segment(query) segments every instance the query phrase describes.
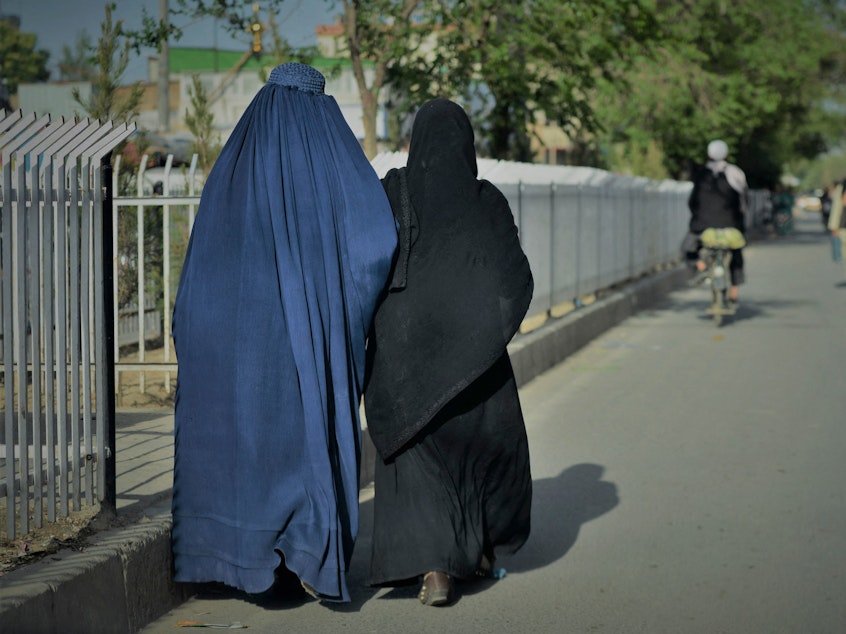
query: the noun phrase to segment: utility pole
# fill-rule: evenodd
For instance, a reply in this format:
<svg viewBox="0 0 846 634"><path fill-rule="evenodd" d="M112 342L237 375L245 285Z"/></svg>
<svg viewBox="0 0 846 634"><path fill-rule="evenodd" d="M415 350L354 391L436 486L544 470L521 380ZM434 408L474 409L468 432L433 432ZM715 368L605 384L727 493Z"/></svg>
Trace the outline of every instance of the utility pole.
<svg viewBox="0 0 846 634"><path fill-rule="evenodd" d="M165 38L161 41L158 68L158 110L159 132L169 132L169 113L170 109L169 100L169 45L166 31ZM168 0L159 0L159 7L160 19L165 27L169 25L169 17Z"/></svg>

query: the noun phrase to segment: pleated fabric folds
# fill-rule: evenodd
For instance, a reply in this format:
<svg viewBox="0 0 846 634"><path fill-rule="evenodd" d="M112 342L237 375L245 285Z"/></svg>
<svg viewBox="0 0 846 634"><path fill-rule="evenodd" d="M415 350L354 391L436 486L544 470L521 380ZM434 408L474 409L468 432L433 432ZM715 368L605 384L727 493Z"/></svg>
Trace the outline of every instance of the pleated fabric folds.
<svg viewBox="0 0 846 634"><path fill-rule="evenodd" d="M323 76L303 64L285 64L274 70L267 84L259 91L230 136L205 185L182 272L173 315L173 336L179 365L175 412L175 457L173 509L173 547L177 582L219 581L254 594L269 589L281 560L324 600L349 601L345 575L357 533L360 447L359 401L363 380L366 337L376 302L384 288L396 246L396 225L382 186L332 97L323 93Z"/></svg>

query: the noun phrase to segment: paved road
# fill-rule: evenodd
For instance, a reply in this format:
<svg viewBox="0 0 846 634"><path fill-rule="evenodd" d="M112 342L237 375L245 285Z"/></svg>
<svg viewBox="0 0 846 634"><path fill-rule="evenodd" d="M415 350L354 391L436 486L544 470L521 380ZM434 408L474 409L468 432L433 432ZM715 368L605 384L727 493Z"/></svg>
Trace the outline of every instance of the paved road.
<svg viewBox="0 0 846 634"><path fill-rule="evenodd" d="M349 579L354 594L351 605L330 607L312 601L258 606L231 594L207 594L191 600L147 627L143 632L172 632L179 619L216 623L242 622L253 632L518 632L738 634L846 633L846 286L843 269L832 262L817 217L799 221L796 235L757 243L747 249L747 280L738 317L717 330L705 314L706 290L683 288L656 308L628 319L520 390L530 438L535 489L532 537L521 552L498 562L509 571L504 580L459 587L463 595L454 607L424 608L415 598L416 588L374 591L365 587L372 502L366 491L362 499L363 524Z"/></svg>

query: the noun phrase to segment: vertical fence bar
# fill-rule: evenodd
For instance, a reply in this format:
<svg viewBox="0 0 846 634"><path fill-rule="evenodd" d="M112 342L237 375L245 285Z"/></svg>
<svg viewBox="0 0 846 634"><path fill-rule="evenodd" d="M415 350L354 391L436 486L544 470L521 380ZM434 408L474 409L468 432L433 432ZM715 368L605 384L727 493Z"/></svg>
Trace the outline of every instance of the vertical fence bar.
<svg viewBox="0 0 846 634"><path fill-rule="evenodd" d="M31 403L33 462L33 518L35 527L41 527L43 523L42 490L41 414L41 350L40 327L41 320L40 297L39 203L38 188L38 157L28 153L24 155L30 160L32 168L30 172L31 180L29 203L25 205L25 221L27 225L27 254L29 258L29 327L31 335L30 360L32 390ZM28 496L22 496L22 504L28 504ZM22 451L28 452L28 447L22 447ZM29 469L26 473L27 484L29 477Z"/></svg>
<svg viewBox="0 0 846 634"><path fill-rule="evenodd" d="M550 279L549 283L550 289L550 307L547 311L551 316L551 308L556 305L556 277L555 273L557 260L556 256L555 239L556 231L555 223L556 207L555 203L556 183L549 183L549 231L550 259L549 267L550 273Z"/></svg>
<svg viewBox="0 0 846 634"><path fill-rule="evenodd" d="M18 458L19 524L23 535L29 532L28 500L29 496L28 475L29 468L28 435L28 394L29 382L27 356L27 337L29 326L27 311L27 273L26 269L27 251L26 212L26 188L25 165L23 157L16 154L16 170L18 199L14 217L15 227L15 244L16 248L15 263L17 270L16 280L17 322L17 372L18 408L17 425L18 437L17 450Z"/></svg>
<svg viewBox="0 0 846 634"><path fill-rule="evenodd" d="M84 462L81 469L85 480L85 500L87 505L93 505L95 498L93 476L94 472L93 457L91 363L91 334L90 329L92 323L90 309L91 287L91 222L92 206L90 182L90 167L88 158L84 152L81 159L82 163L81 195L80 242L80 321L82 398L81 396L83 422Z"/></svg>
<svg viewBox="0 0 846 634"><path fill-rule="evenodd" d="M112 183L108 158L112 149L134 131L135 125L122 124L91 148L87 160L93 169L92 180L92 210L93 294L96 415L97 492L102 509L112 515L116 510L116 482L114 364L113 345L115 324L111 319L114 304L113 287L111 278L112 242L111 208L113 203L111 189Z"/></svg>
<svg viewBox="0 0 846 634"><path fill-rule="evenodd" d="M118 247L119 205L111 203L111 222L109 223L112 228L110 232L111 242L111 260L107 260L111 268L112 290L113 303L111 317L115 330L119 323L118 280L119 252ZM119 192L119 176L122 156L119 152L114 158L114 166L111 172L111 189L112 195ZM112 357L114 362L119 359L119 337L114 335ZM120 372L116 367L113 388L116 395L120 389Z"/></svg>
<svg viewBox="0 0 846 634"><path fill-rule="evenodd" d="M4 188L3 207L3 244L4 318L4 357L6 445L7 537L12 540L16 534L16 459L15 430L20 418L20 411L15 412L15 384L20 382L20 353L22 347L24 352L23 377L24 395L26 391L26 372L25 353L26 329L20 330L21 319L19 313L16 328L15 316L20 306L19 281L19 259L17 255L15 234L21 201L13 198L12 155L27 140L19 136L35 119L35 114L25 116L13 116L6 127L7 119L3 121L3 128L8 131L0 141ZM22 165L16 174L23 171Z"/></svg>
<svg viewBox="0 0 846 634"><path fill-rule="evenodd" d="M164 330L163 334L164 354L164 360L169 363L170 357L170 321L167 317L170 313L170 205L166 203L163 206L162 221L163 243L163 314ZM170 180L169 176L173 159L173 155L168 155L166 162L163 189L165 199L170 196ZM164 384L165 393L169 394L171 390L171 375L169 371L165 373ZM146 310L144 315L146 323Z"/></svg>
<svg viewBox="0 0 846 634"><path fill-rule="evenodd" d="M45 425L47 496L47 519L52 522L56 520L55 453L55 364L53 296L54 292L53 243L54 211L53 207L52 164L49 154L45 154L41 167L41 179L44 197L43 201L42 224L43 230L42 237L44 264L44 344L45 388Z"/></svg>
<svg viewBox="0 0 846 634"><path fill-rule="evenodd" d="M118 322L114 319L116 303L113 270L113 236L114 232L113 217L113 181L111 177L110 148L108 153L95 155L94 191L98 193L98 209L94 208L95 218L95 236L99 237L100 248L96 250L95 265L95 281L99 286L94 293L98 302L95 309L97 336L96 372L98 463L98 488L101 506L112 516L116 511L115 392L115 328ZM127 136L134 130L133 126L124 132ZM116 167L119 167L119 155L116 159Z"/></svg>
<svg viewBox="0 0 846 634"><path fill-rule="evenodd" d="M70 377L71 399L70 411L71 415L71 461L69 467L71 471L71 494L72 508L78 511L81 507L80 491L81 487L81 479L79 469L79 459L81 443L79 426L80 398L80 378L79 373L81 344L80 340L79 305L80 301L79 274L80 265L79 258L79 187L77 157L71 154L70 161L70 204L68 212L69 262L70 269L69 284Z"/></svg>
<svg viewBox="0 0 846 634"><path fill-rule="evenodd" d="M575 265L576 272L575 287L575 301L577 308L580 304L580 298L583 292L582 285L581 274L582 270L581 265L581 260L582 244L581 233L583 224L582 222L584 185L580 182L577 187L577 196L576 194L577 209L576 236L577 234Z"/></svg>
<svg viewBox="0 0 846 634"><path fill-rule="evenodd" d="M14 375L13 354L15 341L12 316L13 298L13 287L11 279L12 270L12 186L11 167L8 153L4 151L2 157L3 198L2 205L2 260L3 272L2 279L3 311L2 315L3 339L4 405L4 414L6 449L6 529L8 538L13 539L15 535L15 505L14 488L15 474L14 429Z"/></svg>
<svg viewBox="0 0 846 634"><path fill-rule="evenodd" d="M54 157L54 183L57 189L56 224L56 329L57 405L57 442L61 453L58 472L60 511L61 515L66 516L68 512L68 447L67 438L68 412L67 331L67 289L68 281L67 258L67 209L64 156L58 154Z"/></svg>
<svg viewBox="0 0 846 634"><path fill-rule="evenodd" d="M188 190L189 196L195 196L195 176L198 160L198 154L193 154L189 172ZM188 231L188 236L190 237L195 217L195 204L189 204Z"/></svg>
<svg viewBox="0 0 846 634"><path fill-rule="evenodd" d="M146 308L144 278L144 205L138 205L136 210L137 216L137 302L139 319L138 324L138 363L145 363L145 322ZM138 176L138 197L143 196L143 175L147 157L145 153L142 158ZM146 390L145 375L142 370L139 374L139 391L143 395Z"/></svg>

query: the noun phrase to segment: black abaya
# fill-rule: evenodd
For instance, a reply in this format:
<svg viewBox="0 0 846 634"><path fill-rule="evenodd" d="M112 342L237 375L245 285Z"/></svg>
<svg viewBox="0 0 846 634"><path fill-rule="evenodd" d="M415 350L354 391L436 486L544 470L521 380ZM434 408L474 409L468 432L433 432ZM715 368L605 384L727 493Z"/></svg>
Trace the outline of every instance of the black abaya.
<svg viewBox="0 0 846 634"><path fill-rule="evenodd" d="M368 342L368 366L364 400L369 433L378 451L375 480L374 531L370 582L376 586L400 583L433 570L457 577L469 577L500 548L514 552L528 538L531 500L531 481L526 434L514 377L506 347L526 313L533 290L532 276L506 198L490 183L478 180L472 128L464 110L450 101L438 99L425 104L415 118L407 167L389 172L383 182L401 233L389 292L377 308Z"/></svg>
<svg viewBox="0 0 846 634"><path fill-rule="evenodd" d="M418 438L391 461L376 461L373 545L370 582L374 585L391 585L412 579L429 570L438 570L458 578L472 577L480 567L483 555L492 563L496 551L514 552L525 542L530 532L531 484L527 439L511 364L506 354L437 415Z"/></svg>

